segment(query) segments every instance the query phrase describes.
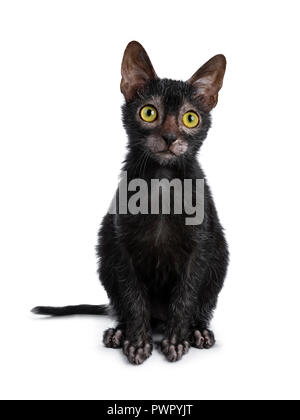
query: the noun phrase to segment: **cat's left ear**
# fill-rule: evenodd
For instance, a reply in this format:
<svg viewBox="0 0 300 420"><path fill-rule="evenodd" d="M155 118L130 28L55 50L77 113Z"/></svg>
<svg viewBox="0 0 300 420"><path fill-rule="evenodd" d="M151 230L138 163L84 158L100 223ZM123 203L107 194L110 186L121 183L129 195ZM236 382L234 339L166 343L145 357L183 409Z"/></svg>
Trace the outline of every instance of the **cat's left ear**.
<svg viewBox="0 0 300 420"><path fill-rule="evenodd" d="M136 95L138 91L143 89L144 85L150 80L158 78L157 76L148 55L142 45L136 41L131 41L127 46L124 53L121 69L122 78L121 83L121 91L125 97L126 101L132 100Z"/></svg>
<svg viewBox="0 0 300 420"><path fill-rule="evenodd" d="M218 101L218 93L222 86L223 82L223 78L225 73L226 67L226 60L225 56L220 54L213 57L198 70L187 82L192 85L195 89L195 96L199 101L205 111L208 112L215 107Z"/></svg>

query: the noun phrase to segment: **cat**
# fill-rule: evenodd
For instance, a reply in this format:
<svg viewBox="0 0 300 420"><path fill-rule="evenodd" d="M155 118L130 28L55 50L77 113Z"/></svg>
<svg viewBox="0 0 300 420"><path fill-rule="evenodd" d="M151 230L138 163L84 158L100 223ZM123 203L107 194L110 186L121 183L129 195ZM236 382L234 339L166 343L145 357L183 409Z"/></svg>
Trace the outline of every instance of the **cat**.
<svg viewBox="0 0 300 420"><path fill-rule="evenodd" d="M210 349L215 343L215 337L209 326L226 274L229 258L228 248L209 188L205 180L204 193L204 218L200 225L186 225L185 214L123 214L119 211L114 214L108 212L101 225L97 250L100 279L108 294L110 305L83 305L58 308L52 307L35 307L33 313L56 316L79 314L114 314L118 325L105 331L103 338L104 345L111 348L121 348L131 364L142 364L153 352L153 329L160 327L162 332L161 351L171 363L180 360L188 351L191 346L201 349ZM211 126L210 112L218 102L218 93L222 86L227 61L223 55L216 55L205 64L186 82L158 78L147 53L139 42L131 41L125 49L121 70L122 75L121 88L125 101L123 108L123 124L128 136L128 150L123 169L129 181L140 177L149 185L152 179L186 180L206 179L197 159L197 154Z"/></svg>

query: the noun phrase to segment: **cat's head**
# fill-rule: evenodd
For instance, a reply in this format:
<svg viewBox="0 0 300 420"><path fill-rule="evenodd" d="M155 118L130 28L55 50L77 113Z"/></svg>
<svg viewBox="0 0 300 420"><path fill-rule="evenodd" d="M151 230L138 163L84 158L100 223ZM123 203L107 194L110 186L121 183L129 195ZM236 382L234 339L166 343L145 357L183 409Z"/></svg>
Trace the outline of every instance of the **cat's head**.
<svg viewBox="0 0 300 420"><path fill-rule="evenodd" d="M212 58L197 71L188 81L184 82L165 79L159 79L144 48L138 42L134 41L129 43L125 51L122 63L122 71L121 89L126 101L123 107L123 122L129 138L129 147L135 151L146 154L162 165L172 165L183 159L195 156L207 134L210 124L210 111L218 102L218 93L222 86L227 61L223 55L218 55Z"/></svg>

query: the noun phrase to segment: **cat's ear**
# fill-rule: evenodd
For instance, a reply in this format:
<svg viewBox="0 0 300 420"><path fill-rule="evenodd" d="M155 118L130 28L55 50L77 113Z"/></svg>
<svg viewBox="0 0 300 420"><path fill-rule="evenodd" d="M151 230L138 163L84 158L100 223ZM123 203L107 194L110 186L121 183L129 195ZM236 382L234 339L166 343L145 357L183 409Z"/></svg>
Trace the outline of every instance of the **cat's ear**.
<svg viewBox="0 0 300 420"><path fill-rule="evenodd" d="M223 82L223 78L225 73L226 67L226 58L221 54L213 57L200 68L188 81L195 89L195 94L200 103L205 111L209 112L213 108L216 106L218 99L218 93L222 86Z"/></svg>
<svg viewBox="0 0 300 420"><path fill-rule="evenodd" d="M143 89L144 86L149 80L158 78L150 60L147 54L142 45L135 41L131 41L127 46L124 53L121 70L122 77L121 84L121 90L127 102L133 99L138 91Z"/></svg>

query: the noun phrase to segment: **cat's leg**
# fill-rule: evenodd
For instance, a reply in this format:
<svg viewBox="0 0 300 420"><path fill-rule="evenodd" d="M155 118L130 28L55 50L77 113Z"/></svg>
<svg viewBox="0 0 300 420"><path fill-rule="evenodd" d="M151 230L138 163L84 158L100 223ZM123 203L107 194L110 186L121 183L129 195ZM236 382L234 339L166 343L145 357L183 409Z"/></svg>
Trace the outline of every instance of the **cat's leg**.
<svg viewBox="0 0 300 420"><path fill-rule="evenodd" d="M118 320L118 325L114 328L108 329L104 334L103 339L105 346L113 348L122 348L130 363L137 364L143 363L147 358L151 356L153 347L152 340L152 334L150 324L150 314L147 296L144 290L139 287L139 282L133 274L128 274L125 280L118 279L122 282L122 291L118 292L111 299L112 305L116 316ZM124 266L122 270L124 274Z"/></svg>
<svg viewBox="0 0 300 420"><path fill-rule="evenodd" d="M191 277L184 275L177 280L173 287L170 300L168 315L168 320L166 324L164 337L161 343L161 349L162 351L170 362L174 362L180 360L188 351L190 347L190 337L191 315L195 310L197 303L197 299L196 286Z"/></svg>
<svg viewBox="0 0 300 420"><path fill-rule="evenodd" d="M115 283L113 295L109 286L107 290L110 298L112 306L118 321L117 327L107 330L104 335L104 343L107 347L118 348L122 348L130 363L137 364L143 363L147 358L151 356L153 347L152 340L152 334L150 324L150 313L147 293L141 285L129 263L119 263L115 264L118 274L113 275Z"/></svg>
<svg viewBox="0 0 300 420"><path fill-rule="evenodd" d="M220 241L218 247L216 247L219 253L215 253L208 261L208 265L199 291L197 308L193 315L191 330L190 343L192 346L200 349L209 349L214 346L216 341L214 334L210 329L210 322L213 316L213 313L217 305L218 296L223 286L228 264L228 254L225 242L223 242L224 246L220 246Z"/></svg>
<svg viewBox="0 0 300 420"><path fill-rule="evenodd" d="M132 364L139 364L145 361L152 353L152 334L150 324L150 306L147 291L143 284L138 278L130 258L121 247L120 242L116 239L117 235L115 229L114 216L110 215L106 215L99 233L99 243L97 249L97 253L100 261L99 272L100 279L109 297L114 314L117 319L117 327L107 330L104 334L104 344L109 347L122 347L124 353Z"/></svg>
<svg viewBox="0 0 300 420"><path fill-rule="evenodd" d="M108 293L116 316L119 324L116 328L108 330L104 336L104 344L110 347L122 347L124 353L127 357L130 363L137 364L143 363L147 358L151 356L153 347L152 340L152 335L150 323L150 313L147 292L138 279L134 271L129 262L120 262L114 266L117 268L117 287L115 287L114 294Z"/></svg>
<svg viewBox="0 0 300 420"><path fill-rule="evenodd" d="M200 349L209 349L215 345L216 340L213 331L209 330L210 321L213 315L213 312L216 306L217 298L210 301L203 299L203 294L199 299L199 303L197 308L193 317L190 334L190 344L194 347Z"/></svg>
<svg viewBox="0 0 300 420"><path fill-rule="evenodd" d="M118 280L122 282L122 292L119 299L117 311L124 325L124 330L123 351L130 363L137 364L141 364L148 358L151 356L153 347L152 341L151 320L151 316L150 307L147 290L146 289L136 275L132 267L127 266L128 272L126 276L126 280L122 279Z"/></svg>
<svg viewBox="0 0 300 420"><path fill-rule="evenodd" d="M216 235L212 244L205 244L207 248L203 247L199 253L195 253L173 288L169 309L168 321L165 336L162 342L162 350L169 361L178 361L188 350L190 345L199 348L211 348L215 343L215 338L213 333L209 328L209 324L212 318L217 302L218 296L223 286L228 263L228 254L225 241L222 236ZM214 249L215 253L207 252L207 249Z"/></svg>

